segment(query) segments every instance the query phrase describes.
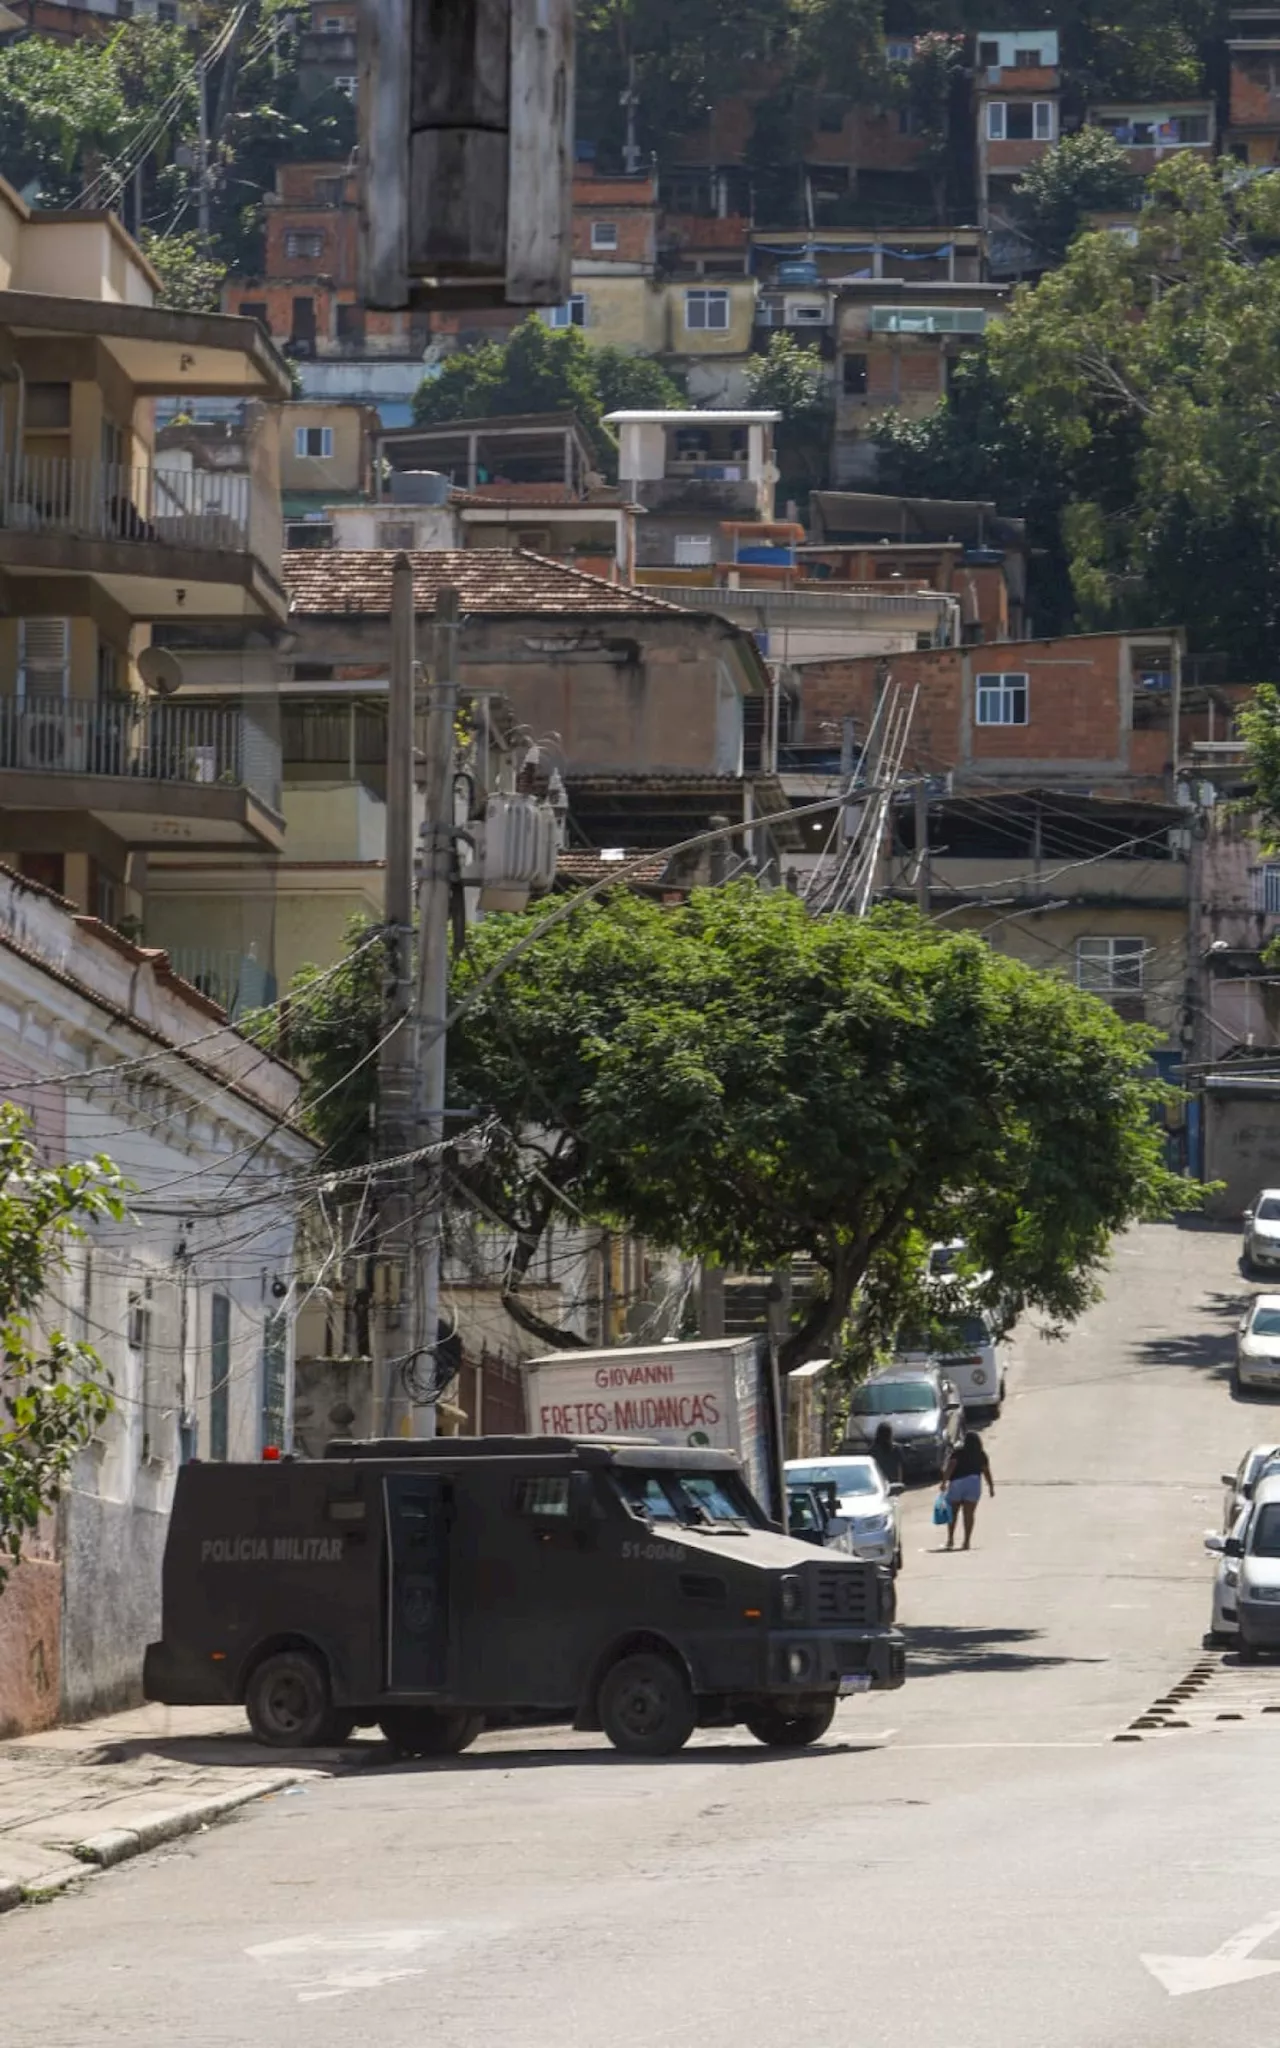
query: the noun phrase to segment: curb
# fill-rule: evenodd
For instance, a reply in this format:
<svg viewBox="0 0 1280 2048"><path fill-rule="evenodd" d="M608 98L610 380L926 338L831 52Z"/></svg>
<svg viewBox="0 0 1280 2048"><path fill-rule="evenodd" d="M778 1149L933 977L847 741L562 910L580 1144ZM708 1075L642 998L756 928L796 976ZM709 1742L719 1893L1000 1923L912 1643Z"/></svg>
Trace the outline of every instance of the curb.
<svg viewBox="0 0 1280 2048"><path fill-rule="evenodd" d="M73 1844L69 1853L81 1867L24 1882L0 1882L0 1913L53 1895L70 1885L163 1844L209 1826L247 1804L310 1779L312 1773L283 1772L269 1780L257 1781L141 1821L136 1827L109 1829Z"/></svg>

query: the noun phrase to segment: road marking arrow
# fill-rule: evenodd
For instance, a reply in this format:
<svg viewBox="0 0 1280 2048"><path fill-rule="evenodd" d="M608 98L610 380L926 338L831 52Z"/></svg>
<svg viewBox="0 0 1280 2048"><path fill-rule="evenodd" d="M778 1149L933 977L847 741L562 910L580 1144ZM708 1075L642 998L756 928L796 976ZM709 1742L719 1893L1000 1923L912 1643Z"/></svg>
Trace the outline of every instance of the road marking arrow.
<svg viewBox="0 0 1280 2048"><path fill-rule="evenodd" d="M1280 1930L1280 1911L1230 1937L1211 1955L1199 1957L1142 1955L1141 1962L1172 1997L1226 1987L1280 1973L1280 1961L1251 1961L1252 1951Z"/></svg>

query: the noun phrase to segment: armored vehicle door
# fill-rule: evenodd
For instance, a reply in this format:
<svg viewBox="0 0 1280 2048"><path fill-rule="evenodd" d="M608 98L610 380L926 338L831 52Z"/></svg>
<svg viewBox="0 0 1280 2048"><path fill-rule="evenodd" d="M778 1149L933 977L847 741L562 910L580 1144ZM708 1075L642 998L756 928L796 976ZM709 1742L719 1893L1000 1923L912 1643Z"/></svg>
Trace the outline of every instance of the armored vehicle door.
<svg viewBox="0 0 1280 2048"><path fill-rule="evenodd" d="M448 1480L424 1474L396 1474L384 1477L388 1562L386 1672L387 1690L403 1692L432 1692L446 1689L449 1681L450 1618L450 1543L452 1487Z"/></svg>

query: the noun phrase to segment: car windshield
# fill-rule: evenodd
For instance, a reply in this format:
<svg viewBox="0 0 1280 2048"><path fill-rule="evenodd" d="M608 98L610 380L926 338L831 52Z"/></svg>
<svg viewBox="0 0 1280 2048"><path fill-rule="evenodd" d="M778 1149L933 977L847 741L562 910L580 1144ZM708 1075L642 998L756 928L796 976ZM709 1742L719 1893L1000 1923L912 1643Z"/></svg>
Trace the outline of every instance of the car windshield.
<svg viewBox="0 0 1280 2048"><path fill-rule="evenodd" d="M935 1392L927 1381L884 1381L867 1384L856 1391L852 1404L854 1413L866 1415L885 1415L897 1413L921 1413L930 1411L938 1405Z"/></svg>
<svg viewBox="0 0 1280 2048"><path fill-rule="evenodd" d="M763 1519L746 1487L734 1473L703 1473L691 1471L646 1472L621 1466L614 1468L613 1477L627 1506L641 1518L696 1527L713 1523L764 1526Z"/></svg>
<svg viewBox="0 0 1280 2048"><path fill-rule="evenodd" d="M1272 1196L1260 1201L1255 1212L1256 1220L1280 1221L1280 1197Z"/></svg>
<svg viewBox="0 0 1280 2048"><path fill-rule="evenodd" d="M814 1463L787 1467L788 1482L800 1485L833 1484L840 1495L869 1494L879 1492L881 1483L877 1469L868 1462L852 1461L846 1463Z"/></svg>
<svg viewBox="0 0 1280 2048"><path fill-rule="evenodd" d="M1254 1311L1250 1326L1251 1334L1259 1336L1280 1337L1280 1308L1259 1308Z"/></svg>
<svg viewBox="0 0 1280 2048"><path fill-rule="evenodd" d="M1280 1558L1280 1503L1269 1503L1260 1509L1255 1522L1250 1547L1251 1555L1268 1558Z"/></svg>
<svg viewBox="0 0 1280 2048"><path fill-rule="evenodd" d="M954 1271L965 1250L963 1243L934 1246L929 1254L929 1271L935 1275L949 1274Z"/></svg>

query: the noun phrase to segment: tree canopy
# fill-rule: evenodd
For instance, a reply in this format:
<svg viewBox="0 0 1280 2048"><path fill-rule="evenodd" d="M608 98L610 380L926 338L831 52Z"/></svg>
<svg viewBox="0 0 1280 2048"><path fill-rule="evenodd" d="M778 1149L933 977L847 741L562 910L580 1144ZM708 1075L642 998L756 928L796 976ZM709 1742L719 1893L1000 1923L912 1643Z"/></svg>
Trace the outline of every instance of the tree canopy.
<svg viewBox="0 0 1280 2048"><path fill-rule="evenodd" d="M101 40L87 36L65 44L32 33L0 48L0 174L45 207L63 207L78 203L122 210L131 228L145 231L150 254L165 279L168 304L207 304L217 284L211 270L198 277L183 248L169 260L164 245L192 237L196 224L195 157L198 117L196 53L218 52L208 67L211 243L200 262L250 273L260 267L265 193L272 188L277 163L301 158L342 159L355 145L355 114L351 101L333 89L306 99L299 83L297 56L304 18L288 0L251 0L234 32L224 10L196 9L189 26L138 14Z"/></svg>
<svg viewBox="0 0 1280 2048"><path fill-rule="evenodd" d="M42 1164L25 1117L11 1102L0 1104L0 1591L25 1542L58 1497L75 1461L111 1408L108 1380L92 1347L41 1324L40 1309L50 1275L62 1268L66 1247L96 1219L124 1217L123 1183L113 1164L103 1156L60 1166Z"/></svg>
<svg viewBox="0 0 1280 2048"><path fill-rule="evenodd" d="M1090 212L1119 211L1137 208L1142 196L1141 180L1134 176L1126 148L1100 127L1087 126L1067 136L1024 171L1014 190L1021 205L1020 219L1040 255L1049 262L1059 263Z"/></svg>
<svg viewBox="0 0 1280 2048"><path fill-rule="evenodd" d="M450 1076L457 1100L492 1113L518 1139L469 1173L488 1213L505 1218L517 1237L507 1306L545 1341L562 1338L521 1304L518 1290L548 1219L562 1208L742 1270L771 1270L798 1256L816 1261L824 1287L786 1348L790 1365L832 1343L856 1299L883 1334L916 1299L924 1249L930 1240L964 1234L978 1267L997 1273L1002 1314L1035 1305L1058 1319L1076 1316L1091 1297L1113 1233L1133 1219L1189 1205L1195 1190L1166 1169L1153 1109L1161 1092L1146 1076L1149 1039L1064 980L998 956L974 936L945 933L901 909L816 920L790 895L745 884L695 894L684 908L661 908L618 891L542 936L469 1006L450 1038ZM456 994L466 997L539 912L481 923L455 972Z"/></svg>
<svg viewBox="0 0 1280 2048"><path fill-rule="evenodd" d="M629 408L677 407L685 401L681 386L651 359L632 356L614 347L592 348L578 328L551 329L536 313L523 320L506 343L490 342L446 356L438 373L424 380L414 398L414 419L419 425L520 413L573 412L591 437L601 468L611 473L616 469L617 451L611 432L602 424L605 412Z"/></svg>
<svg viewBox="0 0 1280 2048"><path fill-rule="evenodd" d="M936 416L915 426L892 420L881 431L889 486L957 496L989 495L1039 525L1048 588L1061 565L1075 619L1083 629L1185 622L1193 649L1225 653L1237 678L1251 680L1280 673L1280 467L1274 434L1274 400L1280 369L1280 178L1243 179L1234 163L1207 164L1182 158L1162 165L1148 181L1146 205L1131 239L1104 232L1078 236L1061 268L1017 294ZM1053 607L1034 604L1037 621L1054 625Z"/></svg>
<svg viewBox="0 0 1280 2048"><path fill-rule="evenodd" d="M775 434L780 478L778 498L781 505L794 498L803 506L811 490L823 484L828 466L833 422L833 407L830 388L820 354L781 328L771 335L766 355L750 357L745 368L748 403L754 408L777 410L782 416Z"/></svg>

